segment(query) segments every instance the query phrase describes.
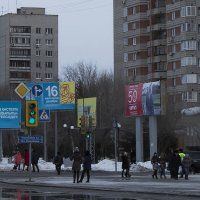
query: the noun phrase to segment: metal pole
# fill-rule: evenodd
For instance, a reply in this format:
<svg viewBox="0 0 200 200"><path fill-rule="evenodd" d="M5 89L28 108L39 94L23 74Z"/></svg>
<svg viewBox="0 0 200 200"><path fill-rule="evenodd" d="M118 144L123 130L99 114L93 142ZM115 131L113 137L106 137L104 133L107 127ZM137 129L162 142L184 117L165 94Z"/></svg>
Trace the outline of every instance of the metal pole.
<svg viewBox="0 0 200 200"><path fill-rule="evenodd" d="M46 122L44 122L44 160L47 161L47 140L46 127Z"/></svg>
<svg viewBox="0 0 200 200"><path fill-rule="evenodd" d="M0 129L0 161L2 161L3 152L2 143L2 129Z"/></svg>
<svg viewBox="0 0 200 200"><path fill-rule="evenodd" d="M70 135L72 146L72 154L74 151L74 143L71 131L71 128L70 130Z"/></svg>
<svg viewBox="0 0 200 200"><path fill-rule="evenodd" d="M31 158L32 160L31 153L31 147L32 149L31 145L31 141L29 144L29 182L31 182ZM29 130L29 135L31 138L31 127Z"/></svg>
<svg viewBox="0 0 200 200"><path fill-rule="evenodd" d="M58 149L58 138L57 135L58 137L57 128L57 111L55 111L55 157L57 155Z"/></svg>
<svg viewBox="0 0 200 200"><path fill-rule="evenodd" d="M113 128L115 129L115 172L117 172L117 128Z"/></svg>

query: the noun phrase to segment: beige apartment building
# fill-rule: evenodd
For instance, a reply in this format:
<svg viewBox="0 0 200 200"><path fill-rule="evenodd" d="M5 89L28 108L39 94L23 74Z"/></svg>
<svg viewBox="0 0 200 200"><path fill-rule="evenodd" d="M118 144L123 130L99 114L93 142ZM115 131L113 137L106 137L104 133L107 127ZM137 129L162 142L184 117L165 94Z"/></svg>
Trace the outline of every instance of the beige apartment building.
<svg viewBox="0 0 200 200"><path fill-rule="evenodd" d="M176 113L178 119L177 124L177 133L180 137L180 145L189 146L200 146L200 127L199 123L200 91L200 56L199 52L200 48L200 0L113 0L114 16L114 68L115 80L124 80L126 84L132 84L142 82L148 82L160 80L164 81L166 86L166 103L168 111ZM196 115L184 116L189 114L187 108L193 108L189 111L193 111Z"/></svg>
<svg viewBox="0 0 200 200"><path fill-rule="evenodd" d="M0 87L9 86L13 89L21 82L42 82L40 81L49 82L54 82L58 80L58 15L49 15L45 14L45 8L39 8L23 7L18 9L17 8L17 13L10 13L0 16Z"/></svg>

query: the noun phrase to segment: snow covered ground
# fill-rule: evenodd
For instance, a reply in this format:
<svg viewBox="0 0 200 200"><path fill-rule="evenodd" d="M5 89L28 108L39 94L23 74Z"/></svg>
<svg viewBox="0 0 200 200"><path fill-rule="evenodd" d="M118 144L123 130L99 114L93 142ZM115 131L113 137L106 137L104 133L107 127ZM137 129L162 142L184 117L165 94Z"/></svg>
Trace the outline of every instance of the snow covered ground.
<svg viewBox="0 0 200 200"><path fill-rule="evenodd" d="M92 170L95 171L111 171L109 172L115 171L115 161L107 159L105 159L100 161L96 164L92 164ZM143 172L147 171L152 170L152 166L149 160L146 162L139 162L136 164L132 164L130 168L130 171L133 172ZM40 169L40 170L47 171L55 171L55 165L51 162L47 162L41 159L39 159L39 161L38 165ZM3 158L1 162L0 163L0 171L8 171L13 169L14 163L9 162L9 158ZM64 163L62 166L62 170L71 170L71 168L72 162L68 159L64 159ZM121 171L121 162L117 162L117 171ZM22 169L22 166L21 167Z"/></svg>

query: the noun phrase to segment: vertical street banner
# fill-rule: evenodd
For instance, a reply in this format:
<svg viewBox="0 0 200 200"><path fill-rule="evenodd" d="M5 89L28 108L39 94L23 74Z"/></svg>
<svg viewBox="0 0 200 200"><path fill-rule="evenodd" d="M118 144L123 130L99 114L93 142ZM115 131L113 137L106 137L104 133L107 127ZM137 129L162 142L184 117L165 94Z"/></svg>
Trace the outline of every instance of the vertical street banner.
<svg viewBox="0 0 200 200"><path fill-rule="evenodd" d="M125 115L129 117L130 116L138 116L147 115L151 116L156 115L160 115L161 113L161 97L160 99L161 94L160 85L160 81L155 81L157 82L142 83L135 85L129 85L125 87Z"/></svg>
<svg viewBox="0 0 200 200"><path fill-rule="evenodd" d="M49 82L47 83L30 83L26 84L29 89L30 89L30 93L26 96L26 100L38 100L39 109L61 110L63 109L68 110L75 109L75 82Z"/></svg>
<svg viewBox="0 0 200 200"><path fill-rule="evenodd" d="M7 128L12 129L17 128L21 128L21 103L18 101L0 101L0 128Z"/></svg>

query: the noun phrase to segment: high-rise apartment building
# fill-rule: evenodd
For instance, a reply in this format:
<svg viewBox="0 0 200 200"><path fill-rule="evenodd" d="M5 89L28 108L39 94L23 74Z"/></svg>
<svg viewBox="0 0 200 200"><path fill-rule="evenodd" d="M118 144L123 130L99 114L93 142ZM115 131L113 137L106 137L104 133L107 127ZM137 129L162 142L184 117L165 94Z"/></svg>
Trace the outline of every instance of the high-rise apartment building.
<svg viewBox="0 0 200 200"><path fill-rule="evenodd" d="M53 82L58 80L58 15L47 15L44 8L31 8L23 7L18 9L16 14L10 13L0 16L0 83L1 87L8 86L13 89L21 82Z"/></svg>
<svg viewBox="0 0 200 200"><path fill-rule="evenodd" d="M200 101L200 56L199 52L200 48L200 0L113 0L114 12L114 67L115 80L123 79L128 84L142 82L149 82L159 80L165 80L168 106L169 111L171 106L171 112L176 112L180 117L182 109L199 107ZM181 126L181 132L184 136L184 143L187 147L191 145L198 146L200 142L199 132L197 123L189 122L187 117L185 126ZM198 119L193 116L194 120Z"/></svg>

